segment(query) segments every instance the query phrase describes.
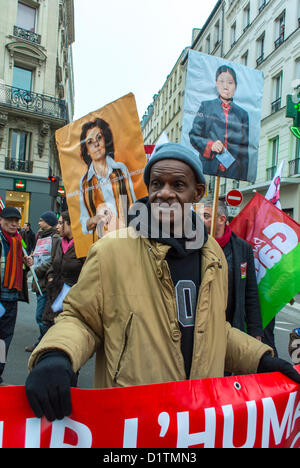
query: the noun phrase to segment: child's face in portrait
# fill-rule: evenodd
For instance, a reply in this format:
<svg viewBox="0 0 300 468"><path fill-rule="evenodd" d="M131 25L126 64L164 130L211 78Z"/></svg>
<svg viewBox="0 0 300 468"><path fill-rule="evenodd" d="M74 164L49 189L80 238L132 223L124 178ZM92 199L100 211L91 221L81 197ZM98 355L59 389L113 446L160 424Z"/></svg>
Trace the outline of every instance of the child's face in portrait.
<svg viewBox="0 0 300 468"><path fill-rule="evenodd" d="M217 89L221 99L228 101L232 99L234 95L236 89L236 85L234 79L230 73L228 72L224 72L219 75L217 80L216 83Z"/></svg>

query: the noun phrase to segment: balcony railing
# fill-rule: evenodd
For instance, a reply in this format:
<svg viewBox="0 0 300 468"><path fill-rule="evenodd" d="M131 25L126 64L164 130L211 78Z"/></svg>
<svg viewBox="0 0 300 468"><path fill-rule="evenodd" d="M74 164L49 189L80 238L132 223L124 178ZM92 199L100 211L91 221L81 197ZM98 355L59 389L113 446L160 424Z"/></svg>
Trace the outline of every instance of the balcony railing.
<svg viewBox="0 0 300 468"><path fill-rule="evenodd" d="M271 107L272 113L274 113L278 111L281 107L281 97L272 102Z"/></svg>
<svg viewBox="0 0 300 468"><path fill-rule="evenodd" d="M259 13L261 13L261 12L264 8L266 5L266 1L267 0L263 1L261 5L259 7Z"/></svg>
<svg viewBox="0 0 300 468"><path fill-rule="evenodd" d="M60 99L57 99L51 96L40 94L9 86L0 84L0 106L4 105L9 107L26 111L33 113L56 118L65 121L67 115L65 101Z"/></svg>
<svg viewBox="0 0 300 468"><path fill-rule="evenodd" d="M5 169L8 170L21 172L28 173L32 173L33 171L33 161L31 161L25 160L27 161L17 160L12 158L6 157L5 160Z"/></svg>
<svg viewBox="0 0 300 468"><path fill-rule="evenodd" d="M271 167L266 169L266 178L267 182L268 180L272 180L275 174L277 167L278 166L273 166Z"/></svg>
<svg viewBox="0 0 300 468"><path fill-rule="evenodd" d="M292 175L300 174L300 158L296 158L296 159L289 161L289 176L294 176Z"/></svg>
<svg viewBox="0 0 300 468"><path fill-rule="evenodd" d="M35 33L31 31L29 31L17 26L14 26L14 28L13 32L14 36L24 39L37 44L41 44L41 35Z"/></svg>
<svg viewBox="0 0 300 468"><path fill-rule="evenodd" d="M284 32L282 33L281 34L274 43L275 49L277 49L284 41Z"/></svg>
<svg viewBox="0 0 300 468"><path fill-rule="evenodd" d="M256 59L257 66L261 64L264 59L264 54L260 54L262 55L260 56Z"/></svg>

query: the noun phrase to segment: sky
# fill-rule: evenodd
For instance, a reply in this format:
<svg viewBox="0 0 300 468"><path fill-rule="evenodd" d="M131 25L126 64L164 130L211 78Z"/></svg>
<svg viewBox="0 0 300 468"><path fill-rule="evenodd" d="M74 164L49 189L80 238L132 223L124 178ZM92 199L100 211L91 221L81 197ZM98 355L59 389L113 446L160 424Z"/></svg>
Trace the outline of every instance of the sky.
<svg viewBox="0 0 300 468"><path fill-rule="evenodd" d="M135 95L138 113L140 121L153 97L161 88L184 48L191 45L193 28L201 28L215 5L217 0L74 0L75 12L75 40L73 47L75 94L75 120L131 92Z"/></svg>

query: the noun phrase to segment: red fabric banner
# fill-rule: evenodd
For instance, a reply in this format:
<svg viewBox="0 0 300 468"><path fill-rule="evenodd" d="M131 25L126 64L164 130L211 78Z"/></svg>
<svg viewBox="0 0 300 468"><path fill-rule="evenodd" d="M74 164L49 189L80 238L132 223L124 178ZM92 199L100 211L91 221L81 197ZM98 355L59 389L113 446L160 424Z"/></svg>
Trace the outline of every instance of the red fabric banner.
<svg viewBox="0 0 300 468"><path fill-rule="evenodd" d="M7 448L60 448L65 447L90 448L176 448L217 447L300 447L300 386L279 373L209 379L113 389L95 390L72 389L73 414L61 421L48 422L45 418L39 419L35 418L27 402L24 386L0 388L0 447Z"/></svg>

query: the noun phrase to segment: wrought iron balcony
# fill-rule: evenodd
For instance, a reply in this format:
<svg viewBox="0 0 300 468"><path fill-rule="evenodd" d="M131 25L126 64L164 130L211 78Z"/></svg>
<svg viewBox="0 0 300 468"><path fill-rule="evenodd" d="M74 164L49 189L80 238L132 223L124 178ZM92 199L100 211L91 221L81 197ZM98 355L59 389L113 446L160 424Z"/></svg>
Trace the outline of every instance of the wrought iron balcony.
<svg viewBox="0 0 300 468"><path fill-rule="evenodd" d="M263 62L264 58L264 54L262 53L256 60L257 66L261 65L259 64Z"/></svg>
<svg viewBox="0 0 300 468"><path fill-rule="evenodd" d="M300 158L296 158L296 159L289 161L289 176L294 176L292 175L300 174Z"/></svg>
<svg viewBox="0 0 300 468"><path fill-rule="evenodd" d="M61 99L57 99L51 96L36 93L22 89L0 84L0 106L5 106L26 111L37 114L63 120L65 121L67 117L65 101Z"/></svg>
<svg viewBox="0 0 300 468"><path fill-rule="evenodd" d="M266 169L266 180L269 181L267 180L272 180L275 174L277 167L278 166L273 166Z"/></svg>
<svg viewBox="0 0 300 468"><path fill-rule="evenodd" d="M274 113L278 111L281 107L281 97L279 97L279 98L272 102L271 107L272 113Z"/></svg>
<svg viewBox="0 0 300 468"><path fill-rule="evenodd" d="M259 7L259 12L260 14L262 10L263 10L266 5L266 0L264 0Z"/></svg>
<svg viewBox="0 0 300 468"><path fill-rule="evenodd" d="M33 161L24 160L26 161L19 160L13 159L15 158L6 157L5 160L5 169L8 170L22 172L28 173L32 173L33 171Z"/></svg>
<svg viewBox="0 0 300 468"><path fill-rule="evenodd" d="M14 36L24 39L37 44L41 44L41 35L37 34L33 32L22 28L17 26L14 26L14 28L13 32Z"/></svg>
<svg viewBox="0 0 300 468"><path fill-rule="evenodd" d="M284 41L284 33L283 31L274 43L275 49L277 49Z"/></svg>

